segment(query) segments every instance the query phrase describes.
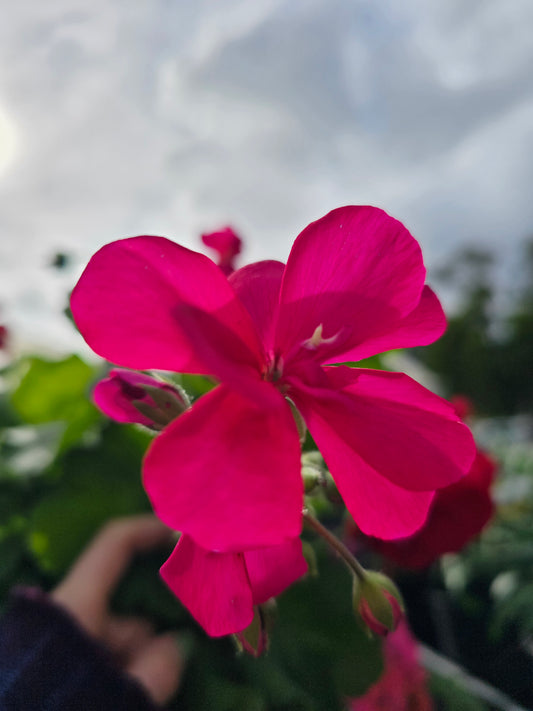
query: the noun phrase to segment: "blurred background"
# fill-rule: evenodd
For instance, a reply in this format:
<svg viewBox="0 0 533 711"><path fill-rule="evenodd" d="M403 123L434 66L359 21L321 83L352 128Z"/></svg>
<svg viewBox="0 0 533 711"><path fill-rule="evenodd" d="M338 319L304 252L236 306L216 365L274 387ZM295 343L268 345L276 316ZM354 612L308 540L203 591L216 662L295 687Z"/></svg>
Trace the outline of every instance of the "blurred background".
<svg viewBox="0 0 533 711"><path fill-rule="evenodd" d="M64 294L94 250L103 243L131 234L161 234L195 247L198 233L230 222L246 237L245 261L266 257L286 258L293 239L307 223L341 204L378 204L406 224L421 243L430 269L439 267L464 244L491 250L496 260L496 283L514 287L521 259L520 246L532 229L533 81L531 77L533 7L529 0L446 0L441 3L345 0L200 0L194 3L167 0L133 3L67 0L10 4L3 0L6 19L0 30L0 305L21 342L70 348L73 334L57 316ZM68 254L70 271L65 277L48 269L57 252ZM447 303L453 305L454 290L446 290Z"/></svg>
<svg viewBox="0 0 533 711"><path fill-rule="evenodd" d="M437 708L484 710L533 707L533 350L533 4L528 0L423 1L303 0L154 0L134 3L68 0L10 3L0 0L4 21L0 25L0 358L2 362L0 417L0 594L21 580L51 587L104 519L147 509L138 474L149 435L107 422L88 401L89 388L104 372L64 314L68 295L91 254L104 243L134 234L160 234L200 250L199 234L231 224L245 240L240 264L263 258L286 260L294 237L311 221L342 204L375 204L401 220L421 243L430 279L449 315L448 333L432 347L388 355L374 366L405 370L445 397L464 396L462 414L473 428L480 448L494 461L491 522L474 537L417 571L367 550L371 562L393 574L407 597L411 627L421 640ZM158 561L151 560L122 590L123 609L146 612L164 626L184 626L197 636L198 658L183 692L189 708L308 709L340 708L347 692L321 688L308 695L310 658L288 674L287 660L302 654L287 619L310 602L306 591L289 592L279 640L268 662L228 662L227 649L202 638L185 614L156 584ZM348 654L333 638L320 663ZM351 695L361 694L378 673L378 661L374 665ZM326 507L323 515L334 526L342 523L342 514ZM370 658L364 641L359 640L357 668ZM193 397L202 393L202 383L185 380ZM449 512L449 523L470 513Z"/></svg>

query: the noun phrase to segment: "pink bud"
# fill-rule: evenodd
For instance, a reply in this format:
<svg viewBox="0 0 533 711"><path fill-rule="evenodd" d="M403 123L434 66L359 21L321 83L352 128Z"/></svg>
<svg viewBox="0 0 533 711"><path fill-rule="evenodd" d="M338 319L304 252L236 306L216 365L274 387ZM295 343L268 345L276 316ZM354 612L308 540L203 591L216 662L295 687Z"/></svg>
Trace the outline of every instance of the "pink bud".
<svg viewBox="0 0 533 711"><path fill-rule="evenodd" d="M129 422L141 424L156 429L161 429L182 413L188 406L186 396L175 386L142 373L120 369L112 369L107 377L97 384L93 392L93 400L100 410L109 417L119 422Z"/></svg>
<svg viewBox="0 0 533 711"><path fill-rule="evenodd" d="M276 615L276 604L274 599L270 599L265 603L254 607L254 617L251 624L245 629L235 635L238 646L244 651L256 658L260 656L268 649L269 639L269 632L271 631Z"/></svg>
<svg viewBox="0 0 533 711"><path fill-rule="evenodd" d="M395 584L384 574L372 571L366 571L364 579L355 578L353 592L354 608L369 630L377 635L384 636L396 629L403 616L404 609L401 595Z"/></svg>

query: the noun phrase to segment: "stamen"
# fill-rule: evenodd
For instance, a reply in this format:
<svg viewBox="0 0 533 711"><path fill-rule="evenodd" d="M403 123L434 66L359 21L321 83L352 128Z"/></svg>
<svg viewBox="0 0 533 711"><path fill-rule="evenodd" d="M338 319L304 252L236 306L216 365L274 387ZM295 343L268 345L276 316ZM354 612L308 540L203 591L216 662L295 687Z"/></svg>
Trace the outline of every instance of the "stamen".
<svg viewBox="0 0 533 711"><path fill-rule="evenodd" d="M316 350L319 346L324 345L332 344L338 339L339 333L335 334L328 338L323 338L323 324L319 324L316 328L312 336L308 339L304 341L302 345L306 348L310 350Z"/></svg>

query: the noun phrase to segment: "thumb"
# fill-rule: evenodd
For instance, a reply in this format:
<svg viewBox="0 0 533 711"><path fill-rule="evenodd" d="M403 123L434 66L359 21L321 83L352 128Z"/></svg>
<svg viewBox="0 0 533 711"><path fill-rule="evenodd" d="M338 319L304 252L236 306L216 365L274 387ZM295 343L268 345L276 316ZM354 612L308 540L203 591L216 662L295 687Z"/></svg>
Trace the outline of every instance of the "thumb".
<svg viewBox="0 0 533 711"><path fill-rule="evenodd" d="M136 654L130 661L126 669L127 673L138 681L155 703L164 704L170 700L177 690L183 673L184 665L184 653L175 634L167 633L150 639Z"/></svg>

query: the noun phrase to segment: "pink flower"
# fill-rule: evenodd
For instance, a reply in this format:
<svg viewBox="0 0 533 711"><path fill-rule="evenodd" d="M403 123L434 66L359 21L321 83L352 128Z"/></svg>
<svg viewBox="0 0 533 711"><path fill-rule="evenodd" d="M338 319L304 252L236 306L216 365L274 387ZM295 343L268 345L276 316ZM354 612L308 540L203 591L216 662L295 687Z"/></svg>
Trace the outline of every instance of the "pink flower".
<svg viewBox="0 0 533 711"><path fill-rule="evenodd" d="M352 700L350 707L351 711L379 711L383 709L390 711L431 711L434 707L427 689L427 679L425 671L419 664L417 644L410 633L407 625L404 621L396 631L392 633L385 639L383 647L384 659L384 670L382 676L362 697Z"/></svg>
<svg viewBox="0 0 533 711"><path fill-rule="evenodd" d="M249 265L227 277L207 258L160 237L136 237L108 244L95 254L72 293L71 306L78 327L92 349L114 363L133 369L155 369L212 375L222 383L174 421L153 441L144 462L144 484L157 515L173 529L182 531L207 551L236 552L277 545L300 535L303 495L298 432L287 398L293 402L303 416L354 519L365 533L385 538L409 535L423 524L435 490L459 479L469 469L475 450L469 429L459 421L450 405L403 374L329 365L357 361L387 349L428 344L441 335L446 322L436 295L424 284L425 272L418 243L400 223L375 207L344 207L309 225L296 239L286 266L273 260Z"/></svg>
<svg viewBox="0 0 533 711"><path fill-rule="evenodd" d="M119 369L112 369L107 377L98 383L93 390L93 399L98 408L109 417L119 422L128 423L136 423L158 429L167 424L184 411L188 405L184 398L177 388L150 376L138 372Z"/></svg>
<svg viewBox="0 0 533 711"><path fill-rule="evenodd" d="M206 550L196 544L190 536L182 535L171 556L161 568L161 575L174 594L178 597L209 635L220 636L241 631L251 623L254 615L254 605L259 605L278 595L307 571L307 564L302 553L302 545L299 538L293 538L279 545L237 553L218 553Z"/></svg>
<svg viewBox="0 0 533 711"><path fill-rule="evenodd" d="M225 275L229 275L235 271L234 260L237 255L241 252L242 244L242 240L231 227L226 227L211 233L204 233L201 238L204 244L217 252L219 256L218 265Z"/></svg>

